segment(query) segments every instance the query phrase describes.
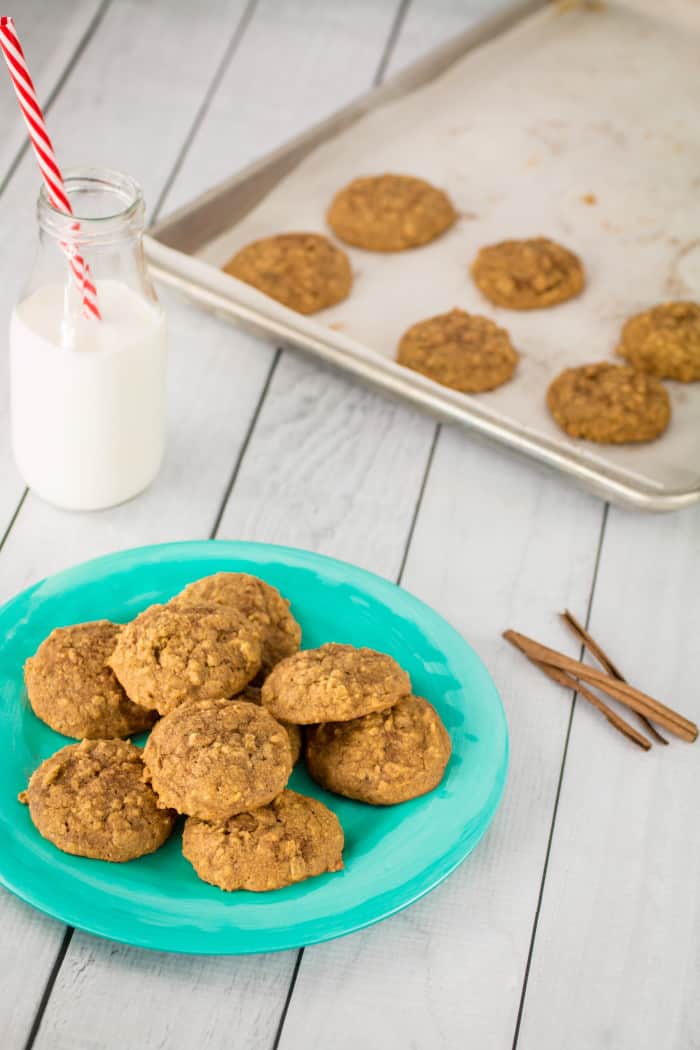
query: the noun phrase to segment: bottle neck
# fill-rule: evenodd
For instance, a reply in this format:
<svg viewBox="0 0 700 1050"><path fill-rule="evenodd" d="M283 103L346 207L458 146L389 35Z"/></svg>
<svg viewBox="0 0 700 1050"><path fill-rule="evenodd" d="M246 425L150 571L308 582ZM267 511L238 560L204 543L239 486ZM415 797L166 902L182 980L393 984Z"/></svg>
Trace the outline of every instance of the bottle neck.
<svg viewBox="0 0 700 1050"><path fill-rule="evenodd" d="M43 237L52 238L64 245L74 247L76 251L92 253L99 249L113 251L139 240L143 232L145 221L145 210L142 192L137 182L129 176L113 170L93 168L73 168L64 174L64 185L73 213L69 213L54 206L49 197L45 186L41 189L37 207L37 218Z"/></svg>

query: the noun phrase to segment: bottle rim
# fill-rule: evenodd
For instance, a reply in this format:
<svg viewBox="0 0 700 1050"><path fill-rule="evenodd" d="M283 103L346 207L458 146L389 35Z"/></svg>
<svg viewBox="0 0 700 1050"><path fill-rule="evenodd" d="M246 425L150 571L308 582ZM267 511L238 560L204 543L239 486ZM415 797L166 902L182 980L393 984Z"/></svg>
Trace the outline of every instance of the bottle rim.
<svg viewBox="0 0 700 1050"><path fill-rule="evenodd" d="M63 179L65 190L73 206L72 214L54 205L50 199L45 184L41 186L37 206L37 217L40 227L48 233L62 240L84 244L102 243L138 235L143 231L145 217L145 208L142 188L134 178L115 169L90 167L73 167L64 171ZM89 198L93 204L99 194L103 213L90 213Z"/></svg>

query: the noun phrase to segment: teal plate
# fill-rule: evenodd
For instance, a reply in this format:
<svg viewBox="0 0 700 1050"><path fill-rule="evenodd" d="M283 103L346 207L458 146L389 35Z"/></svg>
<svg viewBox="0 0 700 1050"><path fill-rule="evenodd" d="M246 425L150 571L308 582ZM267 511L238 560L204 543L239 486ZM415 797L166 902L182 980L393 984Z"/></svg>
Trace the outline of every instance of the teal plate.
<svg viewBox="0 0 700 1050"><path fill-rule="evenodd" d="M107 938L150 949L203 954L239 954L287 949L335 938L381 920L417 900L444 879L473 849L492 819L504 788L509 742L504 714L495 686L480 659L447 622L409 593L357 567L304 551L254 543L205 541L163 545L115 553L58 574L19 594L0 610L0 733L5 755L0 767L0 882L23 900L67 924ZM200 881L181 853L179 829L158 853L121 865L65 855L40 836L17 797L36 765L68 741L40 722L28 706L22 678L23 662L54 627L102 617L125 622L151 603L167 600L191 580L222 570L245 571L261 576L287 596L303 630L303 646L312 648L330 640L372 647L392 654L411 675L415 692L428 698L437 708L452 737L453 753L441 786L426 796L394 807L376 808L327 794L314 785L300 766L294 772L289 786L325 801L338 815L345 832L344 870L267 894L225 893Z"/></svg>

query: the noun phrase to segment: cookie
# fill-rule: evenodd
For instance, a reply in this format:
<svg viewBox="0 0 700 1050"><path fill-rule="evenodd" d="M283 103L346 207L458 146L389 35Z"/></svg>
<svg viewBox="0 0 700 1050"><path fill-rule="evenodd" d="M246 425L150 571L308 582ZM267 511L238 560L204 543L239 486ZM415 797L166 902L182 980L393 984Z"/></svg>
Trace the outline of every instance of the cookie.
<svg viewBox="0 0 700 1050"><path fill-rule="evenodd" d="M671 413L669 395L658 379L627 366L601 362L565 370L553 380L547 392L547 405L556 422L570 436L600 443L617 444L650 441L660 436L668 425Z"/></svg>
<svg viewBox="0 0 700 1050"><path fill-rule="evenodd" d="M399 363L430 378L439 383L465 393L477 393L491 390L505 383L512 377L518 362L518 354L512 345L507 331L485 317L469 314L458 308L417 323L408 329L400 340L396 359Z"/></svg>
<svg viewBox="0 0 700 1050"><path fill-rule="evenodd" d="M348 645L329 643L317 649L301 651L279 663L265 681L262 688L262 703L275 717L297 724L310 724L327 721L343 721L389 707L411 692L409 675L389 656L368 648L355 648Z"/></svg>
<svg viewBox="0 0 700 1050"><path fill-rule="evenodd" d="M262 646L258 628L233 608L210 604L189 606L155 605L148 608L123 628L108 662L130 699L136 703L165 715L184 702L210 698L230 697L241 691L260 669Z"/></svg>
<svg viewBox="0 0 700 1050"><path fill-rule="evenodd" d="M352 272L348 256L322 235L309 233L288 233L261 239L246 245L224 265L225 272L252 286L296 312L307 315L315 313L344 300L349 294L352 284Z"/></svg>
<svg viewBox="0 0 700 1050"><path fill-rule="evenodd" d="M58 733L79 739L104 739L129 736L150 729L157 717L157 713L131 702L106 662L114 648L122 626L104 620L55 629L40 646L35 655L27 660L24 667L24 676L30 704L35 714Z"/></svg>
<svg viewBox="0 0 700 1050"><path fill-rule="evenodd" d="M302 747L302 733L300 727L278 718L279 723L285 730L289 739L292 758L292 765L294 766L300 758ZM235 699L243 700L261 706L261 688L249 684Z"/></svg>
<svg viewBox="0 0 700 1050"><path fill-rule="evenodd" d="M561 245L546 238L504 241L481 249L471 267L472 277L481 292L495 305L518 310L527 310L553 306L575 297L583 290L585 280L582 263L576 255Z"/></svg>
<svg viewBox="0 0 700 1050"><path fill-rule="evenodd" d="M327 723L307 729L306 761L309 772L315 781L329 791L375 805L389 805L406 801L431 791L440 783L451 754L450 737L435 709L423 698L409 696L400 700L391 708L342 723Z"/></svg>
<svg viewBox="0 0 700 1050"><path fill-rule="evenodd" d="M433 240L454 224L457 214L448 196L443 192L422 179L403 175L386 174L379 176L356 178L336 194L327 213L327 222L336 235L346 243L364 249L380 252L395 252L420 246Z"/></svg>
<svg viewBox="0 0 700 1050"><path fill-rule="evenodd" d="M155 851L166 841L172 830L175 814L159 806L155 793L143 779L142 751L128 741L112 740L87 740L62 748L43 762L31 776L28 787L19 797L28 804L31 818L41 835L63 851L74 855L115 862L124 862Z"/></svg>
<svg viewBox="0 0 700 1050"><path fill-rule="evenodd" d="M700 381L700 304L688 301L663 303L630 318L624 325L616 352L623 357L634 367L658 378L689 382Z"/></svg>
<svg viewBox="0 0 700 1050"><path fill-rule="evenodd" d="M181 813L212 821L225 820L234 814L264 806L283 790L293 769L289 740L283 728L265 709L244 701L217 699L181 705L157 723L146 744L143 757L147 775L162 804Z"/></svg>
<svg viewBox="0 0 700 1050"><path fill-rule="evenodd" d="M336 872L342 869L343 832L337 817L319 801L286 789L269 804L251 812L241 813L224 821L209 823L190 816L185 823L182 846L184 856L188 859L201 879L227 891L243 889L258 892L277 889L326 872Z"/></svg>
<svg viewBox="0 0 700 1050"><path fill-rule="evenodd" d="M171 603L176 605L213 604L232 606L255 625L260 633L262 645L262 662L261 671L264 676L282 659L298 650L301 640L301 628L290 612L289 603L278 590L257 577L245 573L221 572L196 581L185 588Z"/></svg>

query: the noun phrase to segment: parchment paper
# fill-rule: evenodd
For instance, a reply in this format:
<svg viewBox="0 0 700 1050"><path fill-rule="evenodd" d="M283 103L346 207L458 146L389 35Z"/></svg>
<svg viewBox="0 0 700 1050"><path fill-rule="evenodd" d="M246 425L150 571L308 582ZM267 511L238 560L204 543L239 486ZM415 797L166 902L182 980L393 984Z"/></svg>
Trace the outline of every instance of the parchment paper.
<svg viewBox="0 0 700 1050"><path fill-rule="evenodd" d="M380 255L348 248L356 278L350 299L309 319L293 315L300 330L331 326L345 346L393 357L400 334L412 323L456 306L491 317L508 330L522 357L515 379L497 391L476 396L482 409L571 446L591 460L610 463L665 490L688 486L700 476L700 384L668 383L673 405L672 425L662 439L646 445L615 448L570 441L550 419L543 400L548 382L564 367L612 357L622 322L631 314L666 298L700 298L700 6L689 0L674 0L667 9L639 0L635 6L549 7L519 24L513 31L474 51L431 84L372 113L310 155L241 222L205 247L199 258L219 267L246 242L282 231L324 230L324 213L335 191L357 175L389 171L419 175L448 190L462 217L453 229L429 246L403 253ZM552 309L522 313L492 307L472 284L467 268L480 246L507 238L546 235L574 249L584 261L589 282L582 297ZM265 297L237 282L237 298L260 305Z"/></svg>

